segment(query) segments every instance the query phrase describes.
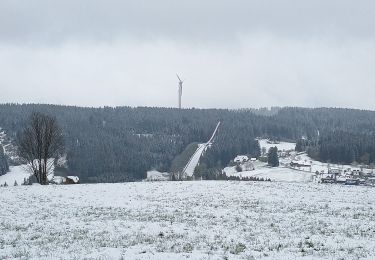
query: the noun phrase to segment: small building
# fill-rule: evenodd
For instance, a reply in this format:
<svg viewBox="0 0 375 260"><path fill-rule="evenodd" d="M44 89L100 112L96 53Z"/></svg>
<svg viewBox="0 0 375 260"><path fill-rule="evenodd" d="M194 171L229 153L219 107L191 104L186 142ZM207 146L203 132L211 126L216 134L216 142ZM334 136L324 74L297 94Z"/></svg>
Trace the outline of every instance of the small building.
<svg viewBox="0 0 375 260"><path fill-rule="evenodd" d="M305 160L306 161L291 160L293 161L289 164L293 167L311 167L311 163Z"/></svg>
<svg viewBox="0 0 375 260"><path fill-rule="evenodd" d="M346 180L345 185L359 185L359 179L351 178L347 179Z"/></svg>
<svg viewBox="0 0 375 260"><path fill-rule="evenodd" d="M322 174L321 178L321 182L324 183L334 183L335 181L335 176L331 174Z"/></svg>
<svg viewBox="0 0 375 260"><path fill-rule="evenodd" d="M341 173L341 170L337 168L330 168L328 172L331 174L338 175Z"/></svg>
<svg viewBox="0 0 375 260"><path fill-rule="evenodd" d="M238 156L234 158L234 162L237 163L241 163L249 161L249 157L245 155L238 155Z"/></svg>
<svg viewBox="0 0 375 260"><path fill-rule="evenodd" d="M80 182L79 177L75 176L69 176L65 177L61 176L54 176L52 180L51 179L51 183L60 185L67 184L79 184Z"/></svg>
<svg viewBox="0 0 375 260"><path fill-rule="evenodd" d="M80 182L79 177L77 176L69 176L65 177L64 185L65 184L79 184Z"/></svg>
<svg viewBox="0 0 375 260"><path fill-rule="evenodd" d="M351 175L356 177L363 176L363 172L362 172L359 170L352 170Z"/></svg>
<svg viewBox="0 0 375 260"><path fill-rule="evenodd" d="M348 178L348 177L344 175L340 175L336 177L336 183L346 183L346 181Z"/></svg>

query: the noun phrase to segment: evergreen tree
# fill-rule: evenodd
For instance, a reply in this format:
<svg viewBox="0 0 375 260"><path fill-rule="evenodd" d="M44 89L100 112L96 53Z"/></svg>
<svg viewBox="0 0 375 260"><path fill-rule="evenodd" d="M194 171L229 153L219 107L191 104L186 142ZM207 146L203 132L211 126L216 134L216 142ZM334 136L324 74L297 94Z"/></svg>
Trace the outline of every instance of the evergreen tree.
<svg viewBox="0 0 375 260"><path fill-rule="evenodd" d="M6 156L5 155L3 146L0 143L0 176L3 175L9 171L9 167Z"/></svg>
<svg viewBox="0 0 375 260"><path fill-rule="evenodd" d="M278 167L279 165L278 150L276 146L275 147L271 147L269 150L268 155L268 165L272 167Z"/></svg>

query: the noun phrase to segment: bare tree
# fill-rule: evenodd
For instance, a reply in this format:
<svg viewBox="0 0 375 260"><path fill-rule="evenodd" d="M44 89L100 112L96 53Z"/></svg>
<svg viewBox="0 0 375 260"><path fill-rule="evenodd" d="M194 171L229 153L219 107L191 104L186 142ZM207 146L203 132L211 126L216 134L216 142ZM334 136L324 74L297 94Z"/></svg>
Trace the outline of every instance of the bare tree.
<svg viewBox="0 0 375 260"><path fill-rule="evenodd" d="M55 159L59 157L63 151L64 146L61 129L59 127L56 118L40 113L33 113L30 117L29 125L24 128L19 140L19 155L27 164L29 169L40 184L45 185L48 183L48 175Z"/></svg>

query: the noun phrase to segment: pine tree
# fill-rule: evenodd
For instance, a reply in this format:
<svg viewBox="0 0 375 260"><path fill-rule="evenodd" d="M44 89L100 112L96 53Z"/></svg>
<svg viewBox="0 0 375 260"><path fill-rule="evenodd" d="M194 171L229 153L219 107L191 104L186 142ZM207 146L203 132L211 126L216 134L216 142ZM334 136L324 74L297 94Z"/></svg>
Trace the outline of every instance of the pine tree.
<svg viewBox="0 0 375 260"><path fill-rule="evenodd" d="M5 155L3 146L0 143L0 175L2 175L8 172L9 171L9 167L6 156Z"/></svg>
<svg viewBox="0 0 375 260"><path fill-rule="evenodd" d="M275 147L271 147L269 150L268 155L268 165L272 167L278 167L279 165L278 150L276 146Z"/></svg>

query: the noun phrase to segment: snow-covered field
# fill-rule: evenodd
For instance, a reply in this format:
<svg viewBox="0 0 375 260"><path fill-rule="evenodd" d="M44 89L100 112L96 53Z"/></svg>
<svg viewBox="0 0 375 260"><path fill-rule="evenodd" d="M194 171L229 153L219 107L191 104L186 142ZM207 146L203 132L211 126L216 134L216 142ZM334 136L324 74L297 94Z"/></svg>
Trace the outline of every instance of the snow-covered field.
<svg viewBox="0 0 375 260"><path fill-rule="evenodd" d="M256 170L248 171L237 172L235 166L231 167L227 167L223 169L227 176L234 176L242 178L249 177L254 177L266 179L271 179L272 181L285 182L309 182L313 181L313 173L309 172L294 170L289 168L283 167L277 167L273 168L271 167L267 167L265 163L264 165L256 165Z"/></svg>
<svg viewBox="0 0 375 260"><path fill-rule="evenodd" d="M312 159L305 153L298 155L294 158L298 161L302 162L306 162L311 164L311 172L315 173L316 171L320 172L323 171L327 173L328 172L328 168L335 168L343 170L349 169L354 170L361 170L361 166L359 164L358 166L348 165L330 164L317 161ZM301 170L310 171L310 167L301 167ZM364 172L372 172L372 170L370 169L364 169ZM284 161L289 163L288 160Z"/></svg>
<svg viewBox="0 0 375 260"><path fill-rule="evenodd" d="M275 147L275 146L281 151L285 151L294 150L296 145L296 143L286 142L280 142L276 144L274 144L268 143L268 140L266 139L258 139L259 144L261 148L265 147L267 152L271 147Z"/></svg>
<svg viewBox="0 0 375 260"><path fill-rule="evenodd" d="M367 187L359 187L332 185L320 185L313 183L194 181L192 182L153 182L59 186L24 186L0 188L0 259L16 258L27 259L260 259L375 259L375 189Z"/></svg>
<svg viewBox="0 0 375 260"><path fill-rule="evenodd" d="M24 181L25 178L29 179L30 174L27 170L27 166L25 165L20 165L18 166L10 166L9 168L9 172L4 175L0 176L0 185L4 185L5 183L9 186L13 186L16 181L18 185L21 185Z"/></svg>
<svg viewBox="0 0 375 260"><path fill-rule="evenodd" d="M12 166L9 167L9 172L1 176L0 177L0 185L4 185L5 183L9 186L13 186L16 181L18 185L21 185L24 181L25 177L27 180L31 175L29 166L25 164L24 165ZM53 164L53 160L55 159L49 159L49 166L50 164L48 171L49 172L48 176L48 180L52 180L54 177L54 171L55 167Z"/></svg>

